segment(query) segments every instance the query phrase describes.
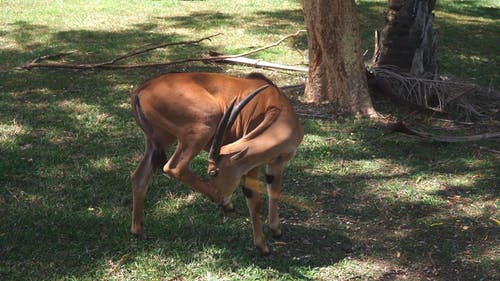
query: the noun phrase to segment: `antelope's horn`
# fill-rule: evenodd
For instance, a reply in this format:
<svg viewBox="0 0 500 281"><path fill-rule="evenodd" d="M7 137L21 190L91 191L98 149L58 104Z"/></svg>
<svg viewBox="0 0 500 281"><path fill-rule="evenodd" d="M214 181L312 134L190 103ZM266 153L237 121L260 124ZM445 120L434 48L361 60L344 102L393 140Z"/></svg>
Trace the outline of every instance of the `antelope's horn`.
<svg viewBox="0 0 500 281"><path fill-rule="evenodd" d="M222 142L223 139L226 132L227 124L229 120L230 115L233 109L234 105L236 101L236 97L234 97L225 113L224 114L217 127L216 133L214 136L210 150L209 155L209 159L214 161L217 162L220 154L220 150Z"/></svg>
<svg viewBox="0 0 500 281"><path fill-rule="evenodd" d="M220 155L220 151L222 144L222 142L228 129L231 128L235 121L237 116L243 108L246 105L259 93L270 85L267 84L258 88L253 91L247 96L235 107L234 106L237 97L235 97L226 111L223 116L217 127L217 130L213 140L211 148L209 154L209 159L216 162L219 160Z"/></svg>

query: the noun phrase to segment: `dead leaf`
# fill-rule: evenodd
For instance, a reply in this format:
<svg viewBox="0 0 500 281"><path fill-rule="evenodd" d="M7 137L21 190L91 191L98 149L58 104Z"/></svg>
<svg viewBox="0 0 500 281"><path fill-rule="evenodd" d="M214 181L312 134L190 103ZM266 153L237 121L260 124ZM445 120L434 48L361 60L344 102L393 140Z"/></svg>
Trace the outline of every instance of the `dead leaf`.
<svg viewBox="0 0 500 281"><path fill-rule="evenodd" d="M124 254L120 259L118 262L118 266L120 266L124 264L129 258L129 255L128 254Z"/></svg>
<svg viewBox="0 0 500 281"><path fill-rule="evenodd" d="M22 146L21 145L21 150L26 150L32 148L32 144L26 144Z"/></svg>
<svg viewBox="0 0 500 281"><path fill-rule="evenodd" d="M303 243L301 244L308 245L312 245L313 243L308 240L304 238L303 238L301 242Z"/></svg>

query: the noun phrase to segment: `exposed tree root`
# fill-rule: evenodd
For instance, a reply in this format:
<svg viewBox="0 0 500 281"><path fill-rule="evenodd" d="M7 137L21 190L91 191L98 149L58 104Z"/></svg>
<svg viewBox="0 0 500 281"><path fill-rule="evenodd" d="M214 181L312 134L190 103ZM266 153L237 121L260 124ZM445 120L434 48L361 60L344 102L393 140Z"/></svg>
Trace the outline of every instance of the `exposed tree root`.
<svg viewBox="0 0 500 281"><path fill-rule="evenodd" d="M497 119L500 115L500 92L491 90L487 91L474 84L449 80L444 80L426 79L412 76L399 70L398 68L389 66L382 66L369 69L371 84L375 84L383 93L397 98L418 106L440 113L451 115L454 119L467 121L480 120Z"/></svg>
<svg viewBox="0 0 500 281"><path fill-rule="evenodd" d="M464 136L455 136L435 135L417 130L409 128L402 122L398 122L392 126L390 133L394 132L398 132L419 137L429 141L442 142L448 143L465 142L470 142L486 140L493 139L500 139L500 132L485 133L483 134Z"/></svg>

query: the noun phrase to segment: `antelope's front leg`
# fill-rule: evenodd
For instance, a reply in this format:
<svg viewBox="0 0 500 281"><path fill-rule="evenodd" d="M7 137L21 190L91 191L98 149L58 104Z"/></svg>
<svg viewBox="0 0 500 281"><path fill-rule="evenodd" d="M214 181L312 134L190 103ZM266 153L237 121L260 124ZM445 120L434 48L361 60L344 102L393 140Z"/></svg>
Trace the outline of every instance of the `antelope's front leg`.
<svg viewBox="0 0 500 281"><path fill-rule="evenodd" d="M260 218L261 196L259 190L259 168L257 167L247 173L244 177L244 181L243 192L246 198L247 205L249 210L250 216L252 223L253 236L254 244L262 255L268 255L270 252L265 239Z"/></svg>
<svg viewBox="0 0 500 281"><path fill-rule="evenodd" d="M218 193L209 185L199 179L196 175L191 172L190 167L192 159L201 151L202 146L197 143L193 144L179 142L175 151L167 163L164 165L163 170L166 174L186 184L195 190L206 196L212 201L217 204L220 204L221 199Z"/></svg>
<svg viewBox="0 0 500 281"><path fill-rule="evenodd" d="M279 215L278 212L278 205L281 195L282 178L283 176L284 162L277 162L269 164L266 171L266 178L267 190L269 198L268 217L268 223L274 237L277 238L281 236L282 232L281 232Z"/></svg>

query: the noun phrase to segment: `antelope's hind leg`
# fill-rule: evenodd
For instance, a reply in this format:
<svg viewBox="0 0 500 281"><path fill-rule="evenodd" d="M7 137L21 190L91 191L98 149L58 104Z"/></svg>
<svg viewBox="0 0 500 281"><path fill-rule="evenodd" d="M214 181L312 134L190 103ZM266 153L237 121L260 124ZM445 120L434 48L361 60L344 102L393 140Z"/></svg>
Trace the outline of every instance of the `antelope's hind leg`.
<svg viewBox="0 0 500 281"><path fill-rule="evenodd" d="M166 162L165 150L154 144L146 138L145 143L145 151L143 157L131 176L133 199L132 216L131 233L141 239L144 235L144 227L143 216L144 198L151 178L156 170L157 169Z"/></svg>

